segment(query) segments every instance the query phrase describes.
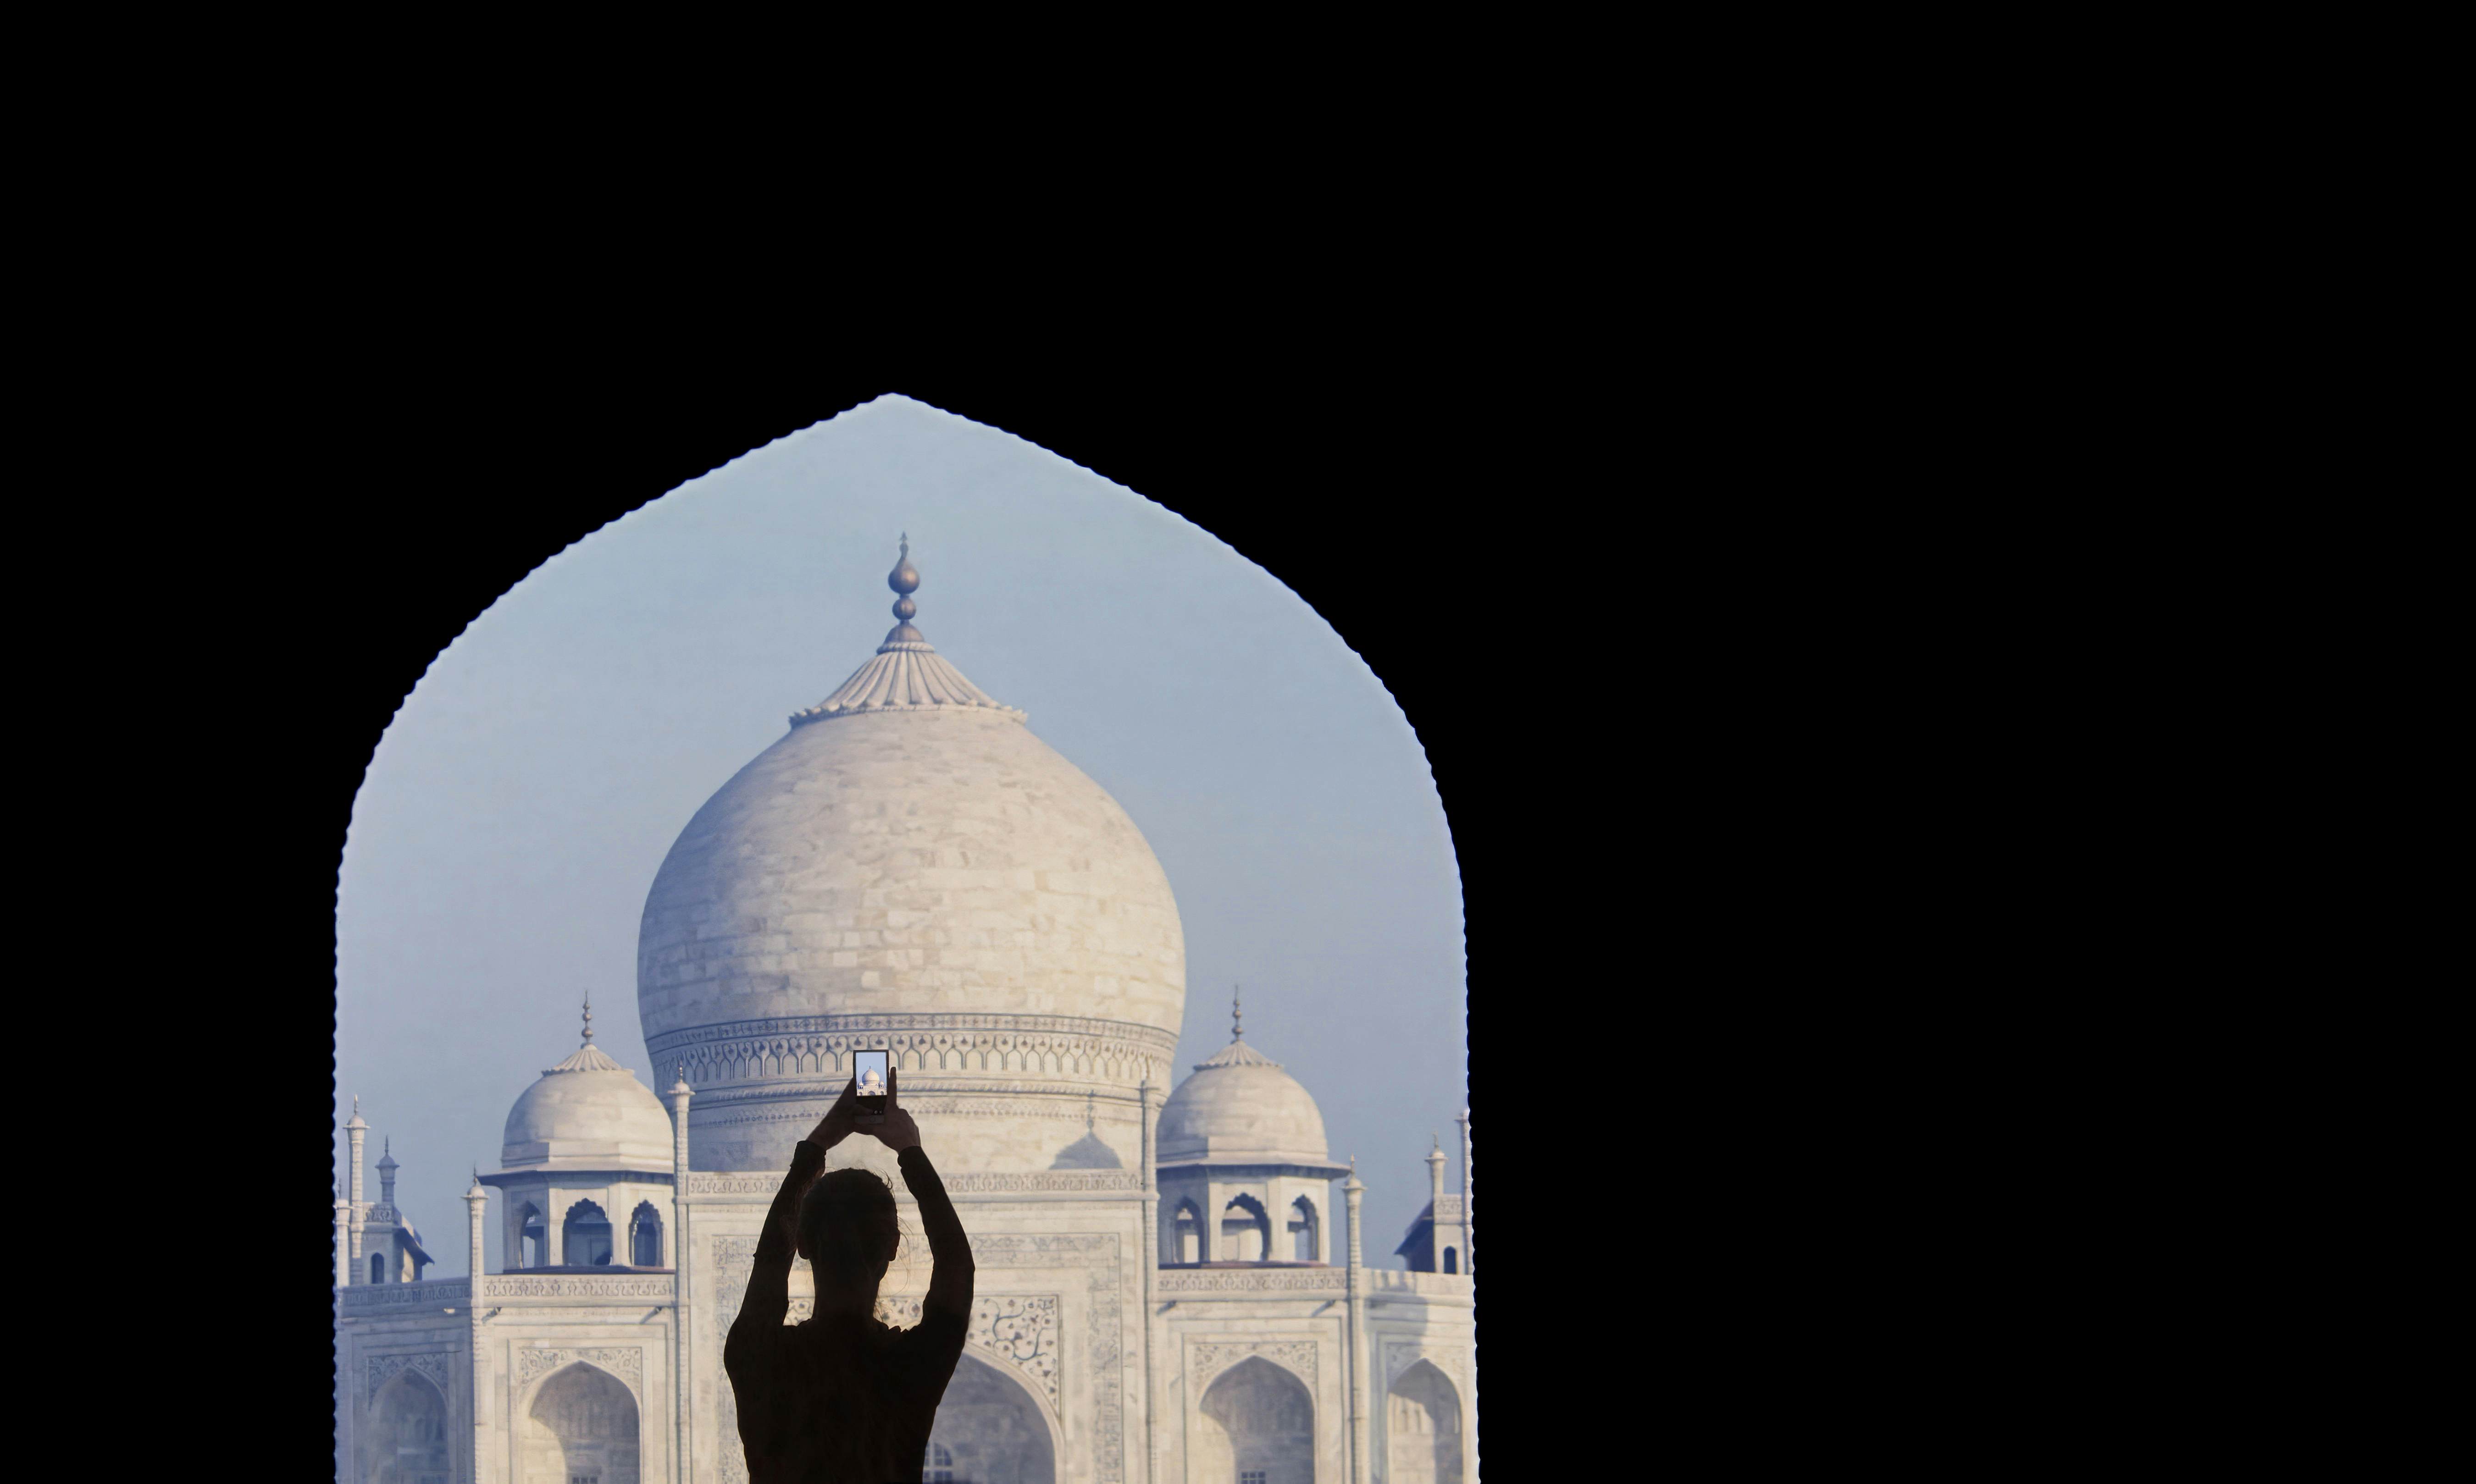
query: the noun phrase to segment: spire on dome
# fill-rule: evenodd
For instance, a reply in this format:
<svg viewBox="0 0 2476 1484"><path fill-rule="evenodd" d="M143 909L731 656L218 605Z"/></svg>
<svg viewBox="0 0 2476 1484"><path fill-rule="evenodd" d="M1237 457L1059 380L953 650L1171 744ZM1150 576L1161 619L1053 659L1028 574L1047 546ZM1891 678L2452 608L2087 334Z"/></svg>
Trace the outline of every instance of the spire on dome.
<svg viewBox="0 0 2476 1484"><path fill-rule="evenodd" d="M1193 1065L1196 1071L1234 1066L1258 1066L1276 1067L1280 1066L1244 1043L1241 1015L1240 986L1233 984L1232 1014L1232 1039L1230 1044L1205 1061Z"/></svg>
<svg viewBox="0 0 2476 1484"><path fill-rule="evenodd" d="M628 1072L626 1068L592 1044L589 992L584 1001L582 1042L578 1050L557 1065L544 1071L544 1075L574 1072Z"/></svg>
<svg viewBox="0 0 2476 1484"><path fill-rule="evenodd" d="M383 1141L383 1155L379 1165L382 1170L389 1170L401 1167L397 1162L393 1161L391 1155L391 1136Z"/></svg>
<svg viewBox="0 0 2476 1484"><path fill-rule="evenodd" d="M920 575L907 556L907 532L904 532L898 563L887 579L888 586L899 595L891 609L898 622L872 657L823 702L789 717L793 727L820 720L878 710L986 709L1022 719L1024 712L1003 705L981 691L935 651L909 621L919 610L910 594L920 586Z"/></svg>
<svg viewBox="0 0 2476 1484"><path fill-rule="evenodd" d="M921 577L907 558L907 532L903 533L898 563L887 579L889 587L898 595L890 612L898 619L898 626L888 633L885 642L890 645L899 642L925 642L919 631L910 626L909 620L917 615L917 605L909 595L920 586Z"/></svg>

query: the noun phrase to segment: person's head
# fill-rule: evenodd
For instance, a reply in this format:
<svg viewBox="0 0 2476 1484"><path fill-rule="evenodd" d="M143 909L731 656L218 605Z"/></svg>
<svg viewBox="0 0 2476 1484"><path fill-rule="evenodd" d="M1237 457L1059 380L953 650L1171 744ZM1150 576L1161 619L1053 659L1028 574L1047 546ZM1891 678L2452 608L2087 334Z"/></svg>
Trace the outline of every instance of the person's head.
<svg viewBox="0 0 2476 1484"><path fill-rule="evenodd" d="M865 1169L848 1168L827 1173L810 1188L798 1213L797 1252L814 1265L818 1311L873 1308L878 1288L899 1247L897 1209L891 1190L882 1178Z"/></svg>

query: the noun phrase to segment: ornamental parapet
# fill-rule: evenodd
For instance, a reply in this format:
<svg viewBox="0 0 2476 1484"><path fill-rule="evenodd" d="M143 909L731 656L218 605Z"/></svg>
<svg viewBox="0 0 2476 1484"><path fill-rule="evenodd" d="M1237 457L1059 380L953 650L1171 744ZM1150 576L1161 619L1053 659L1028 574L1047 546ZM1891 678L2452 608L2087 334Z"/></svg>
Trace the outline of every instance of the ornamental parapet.
<svg viewBox="0 0 2476 1484"><path fill-rule="evenodd" d="M342 1290L342 1310L348 1316L384 1314L393 1312L418 1312L426 1308L463 1307L470 1298L470 1286L467 1278L425 1280L419 1282L355 1285Z"/></svg>
<svg viewBox="0 0 2476 1484"><path fill-rule="evenodd" d="M1361 1271L1365 1289L1372 1294L1394 1293L1410 1293L1427 1296L1469 1298L1472 1293L1472 1276L1466 1274L1447 1274L1364 1268Z"/></svg>
<svg viewBox="0 0 2476 1484"><path fill-rule="evenodd" d="M1340 1296L1346 1293L1347 1274L1343 1268L1271 1268L1255 1269L1160 1270L1155 1275L1154 1288L1158 1294L1194 1296L1278 1294L1283 1295Z"/></svg>
<svg viewBox="0 0 2476 1484"><path fill-rule="evenodd" d="M605 1302L616 1300L669 1302L675 1298L676 1274L602 1274L520 1272L487 1275L483 1289L485 1303L497 1304L509 1300Z"/></svg>
<svg viewBox="0 0 2476 1484"><path fill-rule="evenodd" d="M656 1066L686 1067L686 1080L700 1093L798 1078L839 1079L852 1075L851 1052L860 1049L886 1049L901 1071L918 1076L978 1078L1015 1076L1076 1076L1130 1086L1148 1077L1157 1083L1166 1080L1177 1039L1176 1033L1127 1022L1076 1016L920 1012L803 1016L724 1023L681 1028L650 1038L647 1049Z"/></svg>
<svg viewBox="0 0 2476 1484"><path fill-rule="evenodd" d="M1136 1196L1144 1190L1140 1170L1072 1170L1025 1172L966 1172L941 1175L941 1181L950 1196L993 1198L1015 1194L1056 1196L1095 1194ZM781 1186L783 1175L769 1172L690 1172L685 1189L690 1202L767 1203L773 1200ZM910 1204L908 1190L898 1191L898 1200Z"/></svg>

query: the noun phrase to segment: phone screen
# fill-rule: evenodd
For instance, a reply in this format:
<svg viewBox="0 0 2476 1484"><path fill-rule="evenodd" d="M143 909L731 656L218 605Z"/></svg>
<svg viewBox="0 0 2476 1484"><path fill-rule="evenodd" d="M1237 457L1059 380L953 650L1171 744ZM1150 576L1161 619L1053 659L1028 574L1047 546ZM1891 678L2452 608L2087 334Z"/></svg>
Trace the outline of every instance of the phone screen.
<svg viewBox="0 0 2476 1484"><path fill-rule="evenodd" d="M864 1050L854 1052L854 1071L859 1116L863 1118L880 1119L885 1115L888 1078L888 1051L881 1050Z"/></svg>

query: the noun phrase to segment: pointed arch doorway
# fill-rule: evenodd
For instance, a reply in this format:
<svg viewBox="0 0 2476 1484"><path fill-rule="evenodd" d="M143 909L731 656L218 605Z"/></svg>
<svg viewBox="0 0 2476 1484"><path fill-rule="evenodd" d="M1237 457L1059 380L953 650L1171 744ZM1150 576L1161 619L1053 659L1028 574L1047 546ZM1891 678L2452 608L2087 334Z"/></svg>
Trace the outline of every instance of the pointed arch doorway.
<svg viewBox="0 0 2476 1484"><path fill-rule="evenodd" d="M928 1484L1058 1484L1053 1429L1039 1401L1017 1380L965 1348L940 1403L922 1477Z"/></svg>
<svg viewBox="0 0 2476 1484"><path fill-rule="evenodd" d="M522 1484L642 1484L639 1468L639 1416L635 1397L616 1376L585 1362L574 1362L552 1375L537 1390L521 1424Z"/></svg>

